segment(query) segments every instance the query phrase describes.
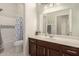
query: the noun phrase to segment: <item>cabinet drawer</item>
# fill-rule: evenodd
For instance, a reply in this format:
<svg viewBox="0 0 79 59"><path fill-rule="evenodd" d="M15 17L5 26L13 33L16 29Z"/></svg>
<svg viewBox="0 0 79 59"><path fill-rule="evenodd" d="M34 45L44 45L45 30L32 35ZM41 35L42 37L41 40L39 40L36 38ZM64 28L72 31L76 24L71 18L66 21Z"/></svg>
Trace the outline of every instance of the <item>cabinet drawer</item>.
<svg viewBox="0 0 79 59"><path fill-rule="evenodd" d="M29 42L34 43L36 43L36 39L30 38L29 37Z"/></svg>
<svg viewBox="0 0 79 59"><path fill-rule="evenodd" d="M43 41L39 40L37 40L37 45L43 46L44 47L53 49L58 51L61 50L62 46L62 45L50 42Z"/></svg>
<svg viewBox="0 0 79 59"><path fill-rule="evenodd" d="M47 47L46 52L46 56L62 56L63 55L62 52L54 49L48 49Z"/></svg>
<svg viewBox="0 0 79 59"><path fill-rule="evenodd" d="M68 46L64 46L63 48L63 52L72 56L74 56L77 55L75 56L79 55L79 48L72 47Z"/></svg>
<svg viewBox="0 0 79 59"><path fill-rule="evenodd" d="M45 41L37 40L37 45L44 46L48 46L49 43Z"/></svg>

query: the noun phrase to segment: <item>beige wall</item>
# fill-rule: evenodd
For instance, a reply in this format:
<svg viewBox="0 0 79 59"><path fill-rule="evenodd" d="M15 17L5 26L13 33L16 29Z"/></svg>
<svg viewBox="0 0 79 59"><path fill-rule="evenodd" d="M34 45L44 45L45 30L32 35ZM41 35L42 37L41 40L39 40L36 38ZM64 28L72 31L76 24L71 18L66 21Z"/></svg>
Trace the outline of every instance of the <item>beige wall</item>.
<svg viewBox="0 0 79 59"><path fill-rule="evenodd" d="M25 4L24 3L21 3L17 4L17 9L18 7L17 13L18 15L24 17L25 15Z"/></svg>
<svg viewBox="0 0 79 59"><path fill-rule="evenodd" d="M24 4L22 3L0 3L0 8L3 9L0 13L1 17L2 16L15 17L19 15L19 16L23 16L24 14Z"/></svg>
<svg viewBox="0 0 79 59"><path fill-rule="evenodd" d="M16 20L17 19L9 17L1 16L0 17L0 25L11 25L15 26Z"/></svg>
<svg viewBox="0 0 79 59"><path fill-rule="evenodd" d="M17 4L15 3L0 3L0 8L3 9L0 13L0 15L5 16L11 17L15 17L17 14Z"/></svg>
<svg viewBox="0 0 79 59"><path fill-rule="evenodd" d="M22 3L17 3L19 4L15 3L0 3L0 8L4 10L0 11L0 26L1 24L6 25L15 25L16 23L16 16L22 16L24 18L25 13L24 9L25 10L24 8L24 4Z"/></svg>
<svg viewBox="0 0 79 59"><path fill-rule="evenodd" d="M25 3L25 12L26 10L25 15L25 37L24 46L25 44L24 49L24 54L27 55L28 55L28 51L29 53L28 48L28 36L33 35L35 34L36 28L36 20L37 22L36 15L36 4L31 3L27 3L26 5Z"/></svg>

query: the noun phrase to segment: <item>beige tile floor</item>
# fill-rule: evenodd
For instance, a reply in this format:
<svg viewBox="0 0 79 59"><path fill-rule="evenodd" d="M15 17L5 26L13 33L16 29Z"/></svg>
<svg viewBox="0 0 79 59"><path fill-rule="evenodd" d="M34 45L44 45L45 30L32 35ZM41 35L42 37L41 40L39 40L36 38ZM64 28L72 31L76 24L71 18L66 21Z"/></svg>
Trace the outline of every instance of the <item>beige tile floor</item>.
<svg viewBox="0 0 79 59"><path fill-rule="evenodd" d="M17 54L16 50L17 52L15 45L14 47L10 47L4 48L4 50L1 54L0 52L0 56L23 56L23 52L18 52Z"/></svg>

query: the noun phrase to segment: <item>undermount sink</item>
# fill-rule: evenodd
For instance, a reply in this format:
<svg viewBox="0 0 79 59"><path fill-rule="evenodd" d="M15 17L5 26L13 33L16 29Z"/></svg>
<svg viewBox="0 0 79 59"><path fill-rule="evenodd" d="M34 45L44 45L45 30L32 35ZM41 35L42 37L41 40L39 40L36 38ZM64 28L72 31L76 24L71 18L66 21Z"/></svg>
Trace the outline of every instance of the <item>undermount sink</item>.
<svg viewBox="0 0 79 59"><path fill-rule="evenodd" d="M38 35L38 37L45 38L51 38L48 36L42 35Z"/></svg>
<svg viewBox="0 0 79 59"><path fill-rule="evenodd" d="M52 39L57 40L62 40L63 38L63 40L67 38L58 37L54 36L49 36L41 35L36 36L42 38L46 39L50 39L54 40Z"/></svg>

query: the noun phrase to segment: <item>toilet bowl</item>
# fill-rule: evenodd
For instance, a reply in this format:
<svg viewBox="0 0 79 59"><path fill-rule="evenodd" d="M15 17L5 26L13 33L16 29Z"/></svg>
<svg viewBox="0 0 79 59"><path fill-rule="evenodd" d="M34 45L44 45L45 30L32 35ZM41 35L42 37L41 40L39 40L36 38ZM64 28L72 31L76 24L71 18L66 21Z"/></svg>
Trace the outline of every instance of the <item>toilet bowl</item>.
<svg viewBox="0 0 79 59"><path fill-rule="evenodd" d="M23 51L23 40L19 40L15 42L14 43L15 48L16 46L16 53L22 53Z"/></svg>

